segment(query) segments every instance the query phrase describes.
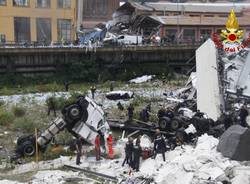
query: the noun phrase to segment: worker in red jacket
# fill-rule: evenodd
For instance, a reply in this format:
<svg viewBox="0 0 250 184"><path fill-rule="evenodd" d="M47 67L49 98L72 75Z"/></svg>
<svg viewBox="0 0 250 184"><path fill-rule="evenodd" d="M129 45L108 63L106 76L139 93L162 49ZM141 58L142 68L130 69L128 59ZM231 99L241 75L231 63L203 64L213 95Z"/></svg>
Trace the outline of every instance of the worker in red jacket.
<svg viewBox="0 0 250 184"><path fill-rule="evenodd" d="M101 153L100 144L100 135L98 134L95 139L95 147L96 161L100 160Z"/></svg>
<svg viewBox="0 0 250 184"><path fill-rule="evenodd" d="M113 159L113 146L112 148L113 144L113 141L112 132L109 132L109 136L107 137L108 151L108 157L111 159Z"/></svg>

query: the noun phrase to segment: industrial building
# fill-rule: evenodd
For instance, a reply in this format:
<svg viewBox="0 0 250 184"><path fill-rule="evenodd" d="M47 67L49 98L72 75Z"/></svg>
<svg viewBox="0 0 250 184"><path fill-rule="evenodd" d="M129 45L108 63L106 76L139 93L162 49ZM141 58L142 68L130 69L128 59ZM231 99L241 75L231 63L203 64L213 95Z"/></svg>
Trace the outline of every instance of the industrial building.
<svg viewBox="0 0 250 184"><path fill-rule="evenodd" d="M130 1L125 3L114 12L112 26L115 31L123 28L129 32L135 34L139 34L145 37L150 36L153 34L158 34L161 38L165 38L171 41L175 40L192 42L205 40L214 32L219 32L224 28L231 9L234 9L236 15L241 29L244 29L246 37L250 31L250 24L249 20L250 10L250 3L178 3L172 3L164 1L139 3Z"/></svg>

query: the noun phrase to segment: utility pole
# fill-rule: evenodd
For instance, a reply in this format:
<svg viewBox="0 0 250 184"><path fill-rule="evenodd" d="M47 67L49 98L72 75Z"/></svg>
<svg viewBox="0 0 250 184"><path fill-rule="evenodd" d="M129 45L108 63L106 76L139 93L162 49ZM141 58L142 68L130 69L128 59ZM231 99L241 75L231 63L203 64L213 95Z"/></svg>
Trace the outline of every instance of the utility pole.
<svg viewBox="0 0 250 184"><path fill-rule="evenodd" d="M83 0L77 0L77 31L81 30L80 29L80 25L82 24L83 18Z"/></svg>
<svg viewBox="0 0 250 184"><path fill-rule="evenodd" d="M179 33L180 35L179 22L179 0L177 0L177 34L178 32L177 37L177 46L179 43L179 35L180 37Z"/></svg>

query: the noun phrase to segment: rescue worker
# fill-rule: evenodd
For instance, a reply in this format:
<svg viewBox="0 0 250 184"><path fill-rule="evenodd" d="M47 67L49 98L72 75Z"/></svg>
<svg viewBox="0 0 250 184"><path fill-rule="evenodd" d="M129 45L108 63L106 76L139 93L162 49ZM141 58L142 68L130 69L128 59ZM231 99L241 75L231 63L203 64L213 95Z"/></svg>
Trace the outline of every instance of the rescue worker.
<svg viewBox="0 0 250 184"><path fill-rule="evenodd" d="M94 99L95 95L96 87L95 86L91 86L90 91L91 89L92 99Z"/></svg>
<svg viewBox="0 0 250 184"><path fill-rule="evenodd" d="M196 110L198 111L193 115L200 118L203 118L204 114L203 112L200 112L200 110Z"/></svg>
<svg viewBox="0 0 250 184"><path fill-rule="evenodd" d="M140 113L140 120L145 122L149 121L149 110L148 105L147 107L143 109Z"/></svg>
<svg viewBox="0 0 250 184"><path fill-rule="evenodd" d="M229 112L225 112L224 114L223 112L224 120L224 125L226 131L233 123L233 120L231 114Z"/></svg>
<svg viewBox="0 0 250 184"><path fill-rule="evenodd" d="M114 81L111 81L110 86L110 91L113 91L114 89Z"/></svg>
<svg viewBox="0 0 250 184"><path fill-rule="evenodd" d="M65 91L68 92L70 83L66 81L64 83Z"/></svg>
<svg viewBox="0 0 250 184"><path fill-rule="evenodd" d="M55 102L53 98L54 97L50 97L47 102L48 107L48 111L47 115L49 116L50 115L50 111L53 111L54 113L55 118L56 116L56 111Z"/></svg>
<svg viewBox="0 0 250 184"><path fill-rule="evenodd" d="M109 132L109 136L107 137L108 151L108 157L111 159L113 159L113 141L112 132Z"/></svg>
<svg viewBox="0 0 250 184"><path fill-rule="evenodd" d="M132 166L132 157L134 145L133 144L133 138L131 137L129 137L127 144L126 142L125 151L125 158L122 164L123 167L125 163L129 165L131 168Z"/></svg>
<svg viewBox="0 0 250 184"><path fill-rule="evenodd" d="M248 123L247 125L246 119L248 115L249 114L247 109L246 104L245 104L241 106L239 114L240 120L240 125L244 127L248 127Z"/></svg>
<svg viewBox="0 0 250 184"><path fill-rule="evenodd" d="M132 121L134 112L134 108L132 104L130 104L127 109L128 113L128 120L131 121Z"/></svg>
<svg viewBox="0 0 250 184"><path fill-rule="evenodd" d="M136 170L137 173L139 170L140 161L140 157L142 152L142 149L140 145L140 141L136 141L136 145L134 146L133 153L133 169ZM141 139L136 139L139 140Z"/></svg>
<svg viewBox="0 0 250 184"><path fill-rule="evenodd" d="M80 136L76 141L76 146L75 144L76 148L76 153L77 151L76 160L76 165L80 165L81 164L80 159L80 158L82 154L82 140Z"/></svg>
<svg viewBox="0 0 250 184"><path fill-rule="evenodd" d="M106 150L105 141L104 133L102 131L98 131L98 132L100 136L100 144L102 151L102 153L106 154Z"/></svg>
<svg viewBox="0 0 250 184"><path fill-rule="evenodd" d="M163 160L164 162L165 160L166 144L166 143L163 136L161 134L159 129L156 129L156 136L154 142L154 152L153 159L155 159L158 153L159 155L159 153L162 154Z"/></svg>
<svg viewBox="0 0 250 184"><path fill-rule="evenodd" d="M117 104L118 109L122 111L124 110L124 109L123 105L119 102Z"/></svg>
<svg viewBox="0 0 250 184"><path fill-rule="evenodd" d="M101 146L100 139L100 135L98 134L95 139L95 149L96 161L100 160L101 158L100 159L101 155L101 151L100 146Z"/></svg>

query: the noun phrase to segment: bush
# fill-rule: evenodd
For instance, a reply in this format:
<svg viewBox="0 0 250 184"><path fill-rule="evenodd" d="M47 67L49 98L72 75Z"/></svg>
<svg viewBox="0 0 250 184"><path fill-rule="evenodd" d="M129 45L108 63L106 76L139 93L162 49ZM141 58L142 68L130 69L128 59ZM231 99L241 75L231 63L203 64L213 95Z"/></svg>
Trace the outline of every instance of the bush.
<svg viewBox="0 0 250 184"><path fill-rule="evenodd" d="M3 100L0 100L0 106L3 106L5 103Z"/></svg>
<svg viewBox="0 0 250 184"><path fill-rule="evenodd" d="M59 91L63 89L62 88L59 84L56 83L58 82L52 82L54 83L50 83L45 85L46 84L41 84L37 86L36 87L36 91L41 92L55 91Z"/></svg>
<svg viewBox="0 0 250 184"><path fill-rule="evenodd" d="M12 109L13 114L14 112L15 117L23 117L26 113L26 109L24 107L20 106L13 106Z"/></svg>
<svg viewBox="0 0 250 184"><path fill-rule="evenodd" d="M71 104L75 102L77 97L81 95L85 95L80 93L74 92L69 95L72 95L68 98L64 97L65 96L60 97L48 97L46 100L46 102L47 106L48 106L50 102L49 101L50 98L52 98L53 103L54 102L56 110L62 110L62 108L66 105L67 105Z"/></svg>
<svg viewBox="0 0 250 184"><path fill-rule="evenodd" d="M4 109L0 109L0 125L5 126L11 125L13 122L15 118L14 115L10 112L8 112Z"/></svg>
<svg viewBox="0 0 250 184"><path fill-rule="evenodd" d="M20 129L28 133L33 133L36 127L34 122L33 122L29 119L25 117L21 117L23 118L19 118L15 119L14 123L13 126L14 124L14 129Z"/></svg>

